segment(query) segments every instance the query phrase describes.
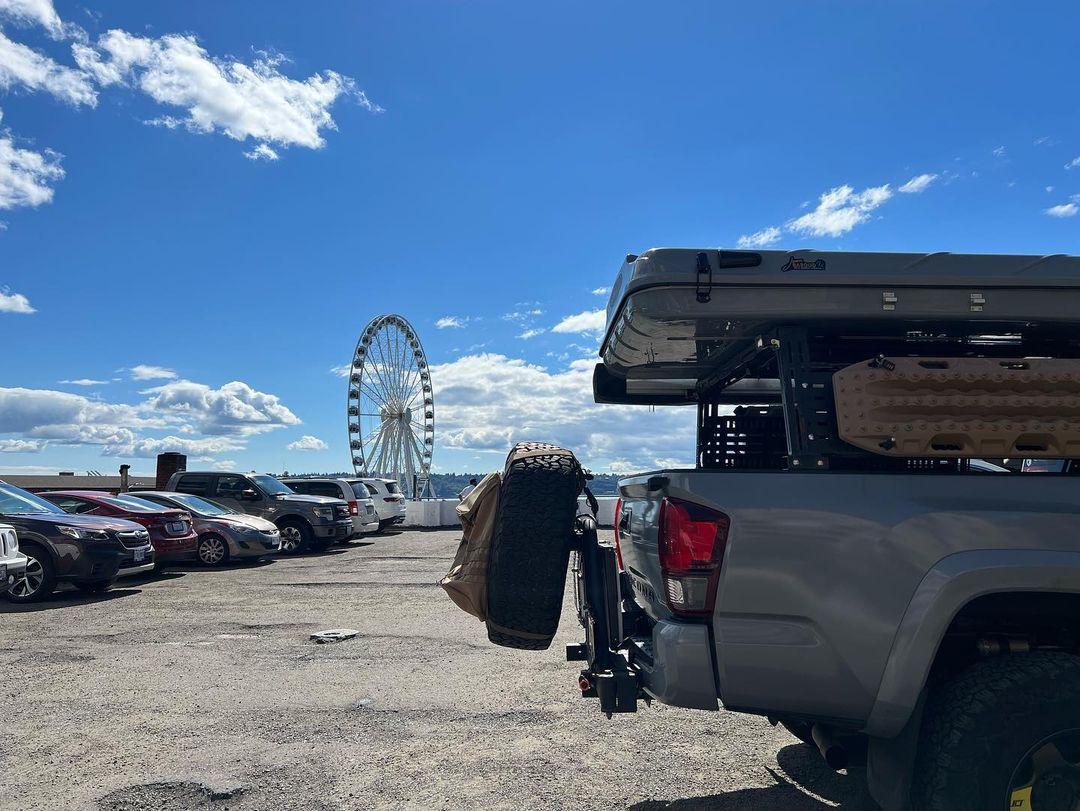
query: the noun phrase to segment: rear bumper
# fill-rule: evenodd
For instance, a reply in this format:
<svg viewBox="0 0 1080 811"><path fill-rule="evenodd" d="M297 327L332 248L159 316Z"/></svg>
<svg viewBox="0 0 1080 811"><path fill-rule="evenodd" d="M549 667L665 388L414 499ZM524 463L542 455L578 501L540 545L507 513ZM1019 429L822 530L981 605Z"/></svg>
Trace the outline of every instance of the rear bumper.
<svg viewBox="0 0 1080 811"><path fill-rule="evenodd" d="M624 649L630 659L632 669L637 672L641 686L654 698L662 703L686 708L718 710L716 683L711 653L712 647L709 626L701 624L692 624L670 621L660 621L653 628L651 639L633 641Z"/></svg>
<svg viewBox="0 0 1080 811"><path fill-rule="evenodd" d="M155 552L155 558L158 563L192 562L197 560L198 536L192 531L189 535L178 537L156 537L152 534L151 539Z"/></svg>
<svg viewBox="0 0 1080 811"><path fill-rule="evenodd" d="M380 521L375 514L362 516L353 516L352 521L353 535L359 535L374 532L379 529Z"/></svg>

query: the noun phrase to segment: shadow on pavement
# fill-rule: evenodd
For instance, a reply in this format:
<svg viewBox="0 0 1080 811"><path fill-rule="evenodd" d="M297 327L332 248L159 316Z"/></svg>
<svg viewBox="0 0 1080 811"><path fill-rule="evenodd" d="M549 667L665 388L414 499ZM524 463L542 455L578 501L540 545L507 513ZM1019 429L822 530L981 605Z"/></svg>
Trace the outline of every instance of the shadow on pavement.
<svg viewBox="0 0 1080 811"><path fill-rule="evenodd" d="M141 593L141 589L135 588L115 587L106 592L100 593L86 593L72 589L59 589L47 598L39 602L17 604L0 597L0 614L11 613L31 613L69 607L94 604L135 595Z"/></svg>
<svg viewBox="0 0 1080 811"><path fill-rule="evenodd" d="M838 808L848 811L874 811L879 807L870 800L862 773L844 774L835 773L824 764L817 752L807 745L797 744L784 747L776 755L782 774L765 767L775 783L764 787L741 789L705 796L687 798L670 801L651 800L631 805L629 811L745 811L814 811Z"/></svg>

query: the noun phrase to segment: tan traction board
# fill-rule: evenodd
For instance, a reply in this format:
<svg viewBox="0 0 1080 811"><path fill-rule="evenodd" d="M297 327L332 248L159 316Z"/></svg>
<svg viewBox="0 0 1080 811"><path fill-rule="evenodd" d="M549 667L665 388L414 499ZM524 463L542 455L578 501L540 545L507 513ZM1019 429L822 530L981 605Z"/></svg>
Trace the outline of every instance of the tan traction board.
<svg viewBox="0 0 1080 811"><path fill-rule="evenodd" d="M897 357L863 361L837 371L833 377L838 432L841 440L876 454L893 457L1080 458L1080 359Z"/></svg>

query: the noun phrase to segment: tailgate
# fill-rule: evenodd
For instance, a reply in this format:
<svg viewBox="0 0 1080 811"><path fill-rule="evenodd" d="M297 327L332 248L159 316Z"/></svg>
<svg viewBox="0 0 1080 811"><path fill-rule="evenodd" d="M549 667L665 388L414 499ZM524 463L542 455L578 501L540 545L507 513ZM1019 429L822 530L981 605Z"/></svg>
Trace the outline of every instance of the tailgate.
<svg viewBox="0 0 1080 811"><path fill-rule="evenodd" d="M656 485L661 477L657 474L650 474L619 481L621 498L616 523L618 528L619 548L625 576L624 583L630 587L623 596L629 597L654 620L665 619L673 616L665 603L657 540L660 509L663 493Z"/></svg>

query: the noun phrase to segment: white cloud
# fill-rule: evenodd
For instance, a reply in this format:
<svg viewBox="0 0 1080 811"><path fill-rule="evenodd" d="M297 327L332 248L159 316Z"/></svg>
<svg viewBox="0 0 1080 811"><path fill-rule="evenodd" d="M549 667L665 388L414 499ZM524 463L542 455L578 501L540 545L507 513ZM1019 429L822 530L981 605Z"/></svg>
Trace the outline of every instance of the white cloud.
<svg viewBox="0 0 1080 811"><path fill-rule="evenodd" d="M780 241L782 231L779 227L771 226L773 227L767 227L752 234L740 236L737 241L736 247L741 248L746 248L765 247Z"/></svg>
<svg viewBox="0 0 1080 811"><path fill-rule="evenodd" d="M310 435L304 435L299 439L287 444L286 449L292 451L319 451L329 449L327 443L317 437Z"/></svg>
<svg viewBox="0 0 1080 811"><path fill-rule="evenodd" d="M593 359L576 360L562 371L552 372L523 360L496 354L466 355L450 363L433 366L431 371L438 404L439 442L443 447L461 450L504 452L515 442L527 440L552 441L573 449L587 466L603 472L617 468L622 472L655 468L657 460L682 460L682 465L693 463L696 411L692 408L657 408L654 413L643 407L600 405L593 402L591 379Z"/></svg>
<svg viewBox="0 0 1080 811"><path fill-rule="evenodd" d="M1045 209L1045 213L1051 217L1060 218L1067 218L1072 217L1080 213L1080 207L1074 202L1056 205Z"/></svg>
<svg viewBox="0 0 1080 811"><path fill-rule="evenodd" d="M40 452L44 447L46 443L44 441L15 439L0 439L0 452L7 453L33 453Z"/></svg>
<svg viewBox="0 0 1080 811"><path fill-rule="evenodd" d="M831 189L820 196L818 206L812 211L788 222L786 226L789 230L800 234L813 236L838 237L850 232L853 228L869 219L872 212L890 199L893 195L889 183L876 187L870 187L858 193L849 185L844 185Z"/></svg>
<svg viewBox="0 0 1080 811"><path fill-rule="evenodd" d="M1070 162L1066 163L1064 168L1068 170L1080 168L1080 156L1073 158Z"/></svg>
<svg viewBox="0 0 1080 811"><path fill-rule="evenodd" d="M64 171L59 165L61 156L50 150L40 153L16 147L10 136L0 130L0 210L21 207L36 207L52 200L54 192L52 184L64 177Z"/></svg>
<svg viewBox="0 0 1080 811"><path fill-rule="evenodd" d="M171 416L192 424L204 434L249 436L285 426L300 424L300 420L274 395L258 391L241 381L234 381L215 389L207 385L186 380L177 380L142 392L153 396L145 405L148 410Z"/></svg>
<svg viewBox="0 0 1080 811"><path fill-rule="evenodd" d="M382 110L370 101L351 79L328 69L302 80L291 79L278 70L285 60L282 56L261 53L250 66L235 60L211 57L192 35L169 34L153 40L115 29L103 34L94 46L76 43L72 48L77 64L104 86L119 84L138 88L159 103L184 109L183 125L192 133L220 132L240 142L250 138L266 148L251 150L259 158L270 158L271 146L319 148L325 145L323 131L337 129L329 110L339 98L350 97L374 113ZM172 127L178 119L164 117L152 121Z"/></svg>
<svg viewBox="0 0 1080 811"><path fill-rule="evenodd" d="M7 313L30 314L37 312L33 306L32 306L26 296L22 294L9 292L6 288L0 288L0 313Z"/></svg>
<svg viewBox="0 0 1080 811"><path fill-rule="evenodd" d="M1052 193L1054 191L1055 187L1051 185L1045 187L1045 191L1048 193Z"/></svg>
<svg viewBox="0 0 1080 811"><path fill-rule="evenodd" d="M436 320L435 325L437 329L458 328L463 328L465 325L465 320L457 316L443 316Z"/></svg>
<svg viewBox="0 0 1080 811"><path fill-rule="evenodd" d="M923 192L938 178L938 175L933 173L924 173L915 176L898 188L898 192L909 194L913 193L916 194Z"/></svg>
<svg viewBox="0 0 1080 811"><path fill-rule="evenodd" d="M215 462L213 464L214 469L218 470L233 471L237 470L238 464L235 460L229 459L223 459Z"/></svg>
<svg viewBox="0 0 1080 811"><path fill-rule="evenodd" d="M992 150L992 155L998 158L1003 158L1007 156L1007 149L1002 145L997 147Z"/></svg>
<svg viewBox="0 0 1080 811"><path fill-rule="evenodd" d="M279 154L265 143L260 143L251 150L243 152L243 156L253 161L257 161L261 160L271 162L279 160Z"/></svg>
<svg viewBox="0 0 1080 811"><path fill-rule="evenodd" d="M63 66L47 56L29 47L11 40L0 31L0 90L7 90L13 87L22 87L32 92L43 91L66 103L76 106L83 105L95 107L97 103L97 94L87 74L82 71Z"/></svg>
<svg viewBox="0 0 1080 811"><path fill-rule="evenodd" d="M586 333L602 331L606 325L606 311L602 309L584 311L575 315L565 317L550 330L555 333Z"/></svg>
<svg viewBox="0 0 1080 811"><path fill-rule="evenodd" d="M153 458L163 452L177 452L189 455L215 453L242 449L243 445L232 439L224 437L216 437L199 439L171 436L160 438L140 438L129 441L106 444L103 449L103 455L144 458Z"/></svg>
<svg viewBox="0 0 1080 811"><path fill-rule="evenodd" d="M546 331L541 328L531 328L523 331L517 337L521 339L527 340L542 334Z"/></svg>
<svg viewBox="0 0 1080 811"><path fill-rule="evenodd" d="M329 372L334 375L343 378L349 377L351 370L351 364L344 364L330 367Z"/></svg>
<svg viewBox="0 0 1080 811"><path fill-rule="evenodd" d="M159 366L153 365L139 364L129 369L131 378L135 380L174 379L178 377L177 373L174 370Z"/></svg>
<svg viewBox="0 0 1080 811"><path fill-rule="evenodd" d="M0 17L5 17L23 25L37 25L43 27L53 39L60 39L66 36L71 36L78 32L77 27L65 26L55 9L51 0L0 0Z"/></svg>
<svg viewBox="0 0 1080 811"><path fill-rule="evenodd" d="M592 290L592 294L600 296L606 295L610 293L610 287L599 287Z"/></svg>
<svg viewBox="0 0 1080 811"><path fill-rule="evenodd" d="M59 383L63 384L81 386L88 386L107 385L109 381L86 378L82 378L78 379L70 379L60 380Z"/></svg>

